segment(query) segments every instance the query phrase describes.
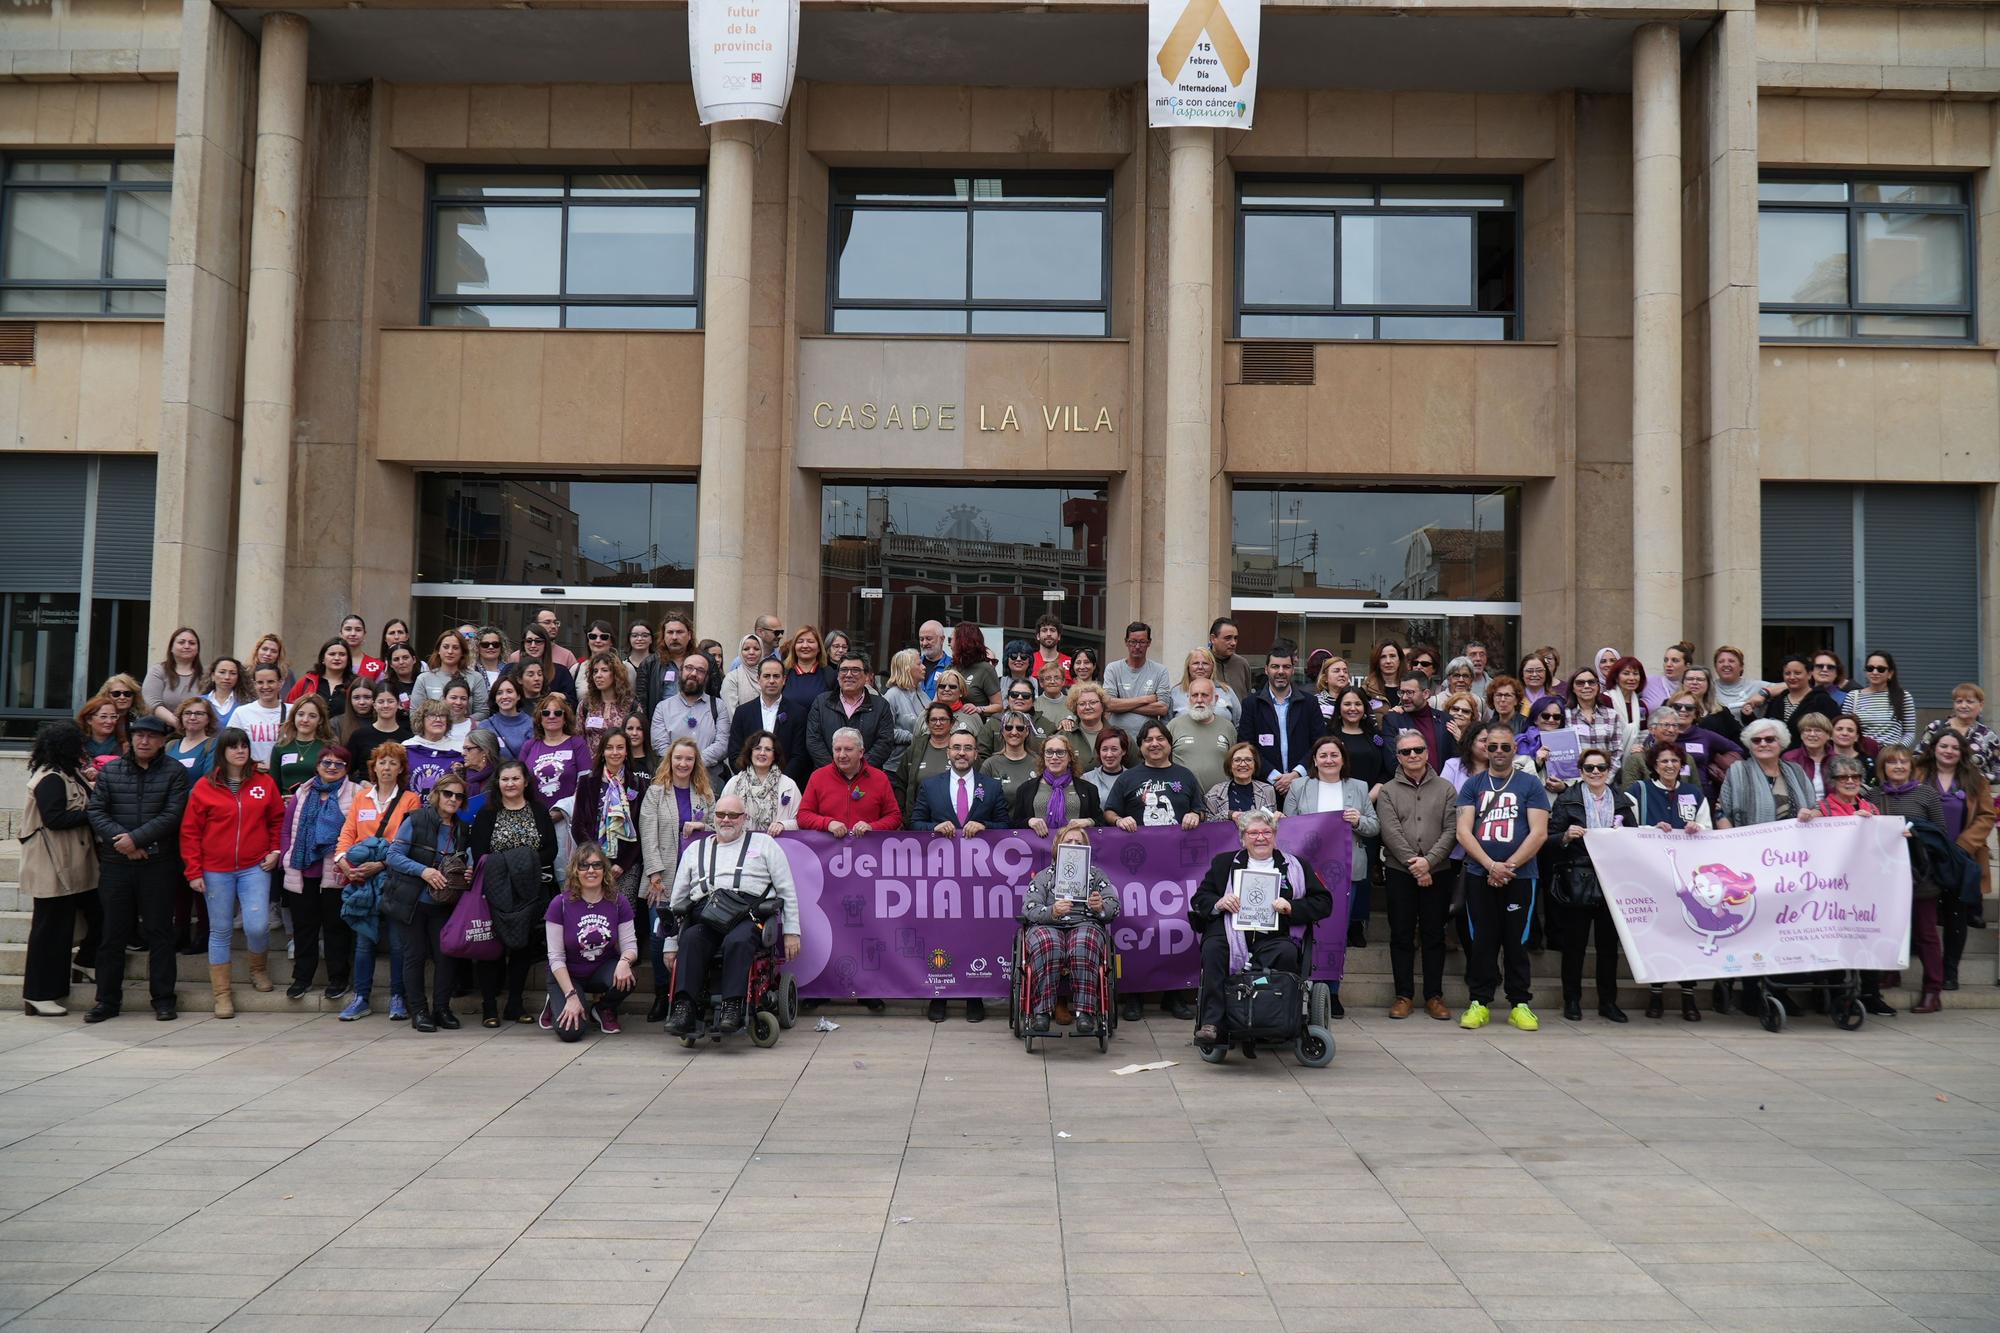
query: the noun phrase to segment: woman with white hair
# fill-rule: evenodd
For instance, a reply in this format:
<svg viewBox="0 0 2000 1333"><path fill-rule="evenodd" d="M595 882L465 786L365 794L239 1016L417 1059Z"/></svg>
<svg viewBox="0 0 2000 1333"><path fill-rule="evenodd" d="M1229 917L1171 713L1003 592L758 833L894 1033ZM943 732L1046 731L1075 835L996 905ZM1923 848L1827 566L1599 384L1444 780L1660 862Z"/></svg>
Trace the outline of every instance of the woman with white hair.
<svg viewBox="0 0 2000 1333"><path fill-rule="evenodd" d="M1788 820L1809 821L1818 815L1811 783L1800 766L1781 757L1791 740L1790 728L1774 718L1757 718L1745 724L1740 737L1751 758L1731 766L1723 782L1716 811L1716 826L1723 829ZM1744 980L1745 1006L1758 1003L1760 981L1784 1004L1788 1014L1800 1012L1781 981L1774 978ZM1718 981L1715 986L1716 1009L1725 1008L1727 981Z"/></svg>
<svg viewBox="0 0 2000 1333"><path fill-rule="evenodd" d="M1254 964L1270 970L1304 974L1308 961L1291 928L1311 925L1330 916L1334 900L1312 867L1302 859L1289 856L1275 848L1278 816L1267 810L1247 812L1239 820L1243 848L1216 855L1191 900L1189 918L1201 938L1202 985L1195 1037L1197 1044L1209 1048L1228 1041L1223 990L1229 974ZM1278 930L1236 931L1229 919L1240 909L1239 878L1245 870L1268 871L1279 876Z"/></svg>

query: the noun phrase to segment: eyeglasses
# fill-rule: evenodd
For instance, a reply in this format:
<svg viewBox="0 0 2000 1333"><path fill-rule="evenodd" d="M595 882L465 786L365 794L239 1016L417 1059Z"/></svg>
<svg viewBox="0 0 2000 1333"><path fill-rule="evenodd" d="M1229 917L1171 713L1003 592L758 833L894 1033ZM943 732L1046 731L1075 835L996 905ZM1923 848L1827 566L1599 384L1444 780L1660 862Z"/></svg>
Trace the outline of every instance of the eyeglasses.
<svg viewBox="0 0 2000 1333"><path fill-rule="evenodd" d="M1003 731L1009 733L1025 733L1028 729L1025 724L1016 724L1010 723L1003 726Z"/></svg>
<svg viewBox="0 0 2000 1333"><path fill-rule="evenodd" d="M1592 773L1604 773L1609 771L1609 765L1601 763L1587 763L1580 766L1582 772L1587 774Z"/></svg>
<svg viewBox="0 0 2000 1333"><path fill-rule="evenodd" d="M134 697L134 692L130 690L115 689L107 691L107 696L115 698L130 698Z"/></svg>
<svg viewBox="0 0 2000 1333"><path fill-rule="evenodd" d="M466 798L464 792L454 789L446 789L437 792L438 799L443 800L447 799L457 801L462 801Z"/></svg>
<svg viewBox="0 0 2000 1333"><path fill-rule="evenodd" d="M1009 693L1008 698L1013 701L1032 701L1032 693Z"/></svg>
<svg viewBox="0 0 2000 1333"><path fill-rule="evenodd" d="M1838 775L1834 780L1838 783L1859 783L1863 780L1860 775L1852 774Z"/></svg>
<svg viewBox="0 0 2000 1333"><path fill-rule="evenodd" d="M491 649L498 650L503 646L500 640L480 640L477 646L482 649Z"/></svg>
<svg viewBox="0 0 2000 1333"><path fill-rule="evenodd" d="M587 639L609 641L611 637L608 633L597 631L591 631L586 634Z"/></svg>
<svg viewBox="0 0 2000 1333"><path fill-rule="evenodd" d="M317 766L324 769L329 768L339 770L345 770L348 766L346 762L336 758L328 757L320 760Z"/></svg>
<svg viewBox="0 0 2000 1333"><path fill-rule="evenodd" d="M1559 710L1546 710L1536 716L1536 721L1551 720L1560 722L1563 718L1563 713Z"/></svg>
<svg viewBox="0 0 2000 1333"><path fill-rule="evenodd" d="M1435 663L1432 659L1424 658L1419 658L1412 661L1412 667L1427 670L1434 669Z"/></svg>
<svg viewBox="0 0 2000 1333"><path fill-rule="evenodd" d="M1486 748L1491 753L1499 754L1512 753L1516 747L1511 743L1504 742L1500 743L1488 743Z"/></svg>
<svg viewBox="0 0 2000 1333"><path fill-rule="evenodd" d="M540 716L544 718L560 718L564 716L563 710L559 709L546 709L541 712Z"/></svg>
<svg viewBox="0 0 2000 1333"><path fill-rule="evenodd" d="M941 681L937 683L936 688L940 690L958 690L962 688L958 683L949 681Z"/></svg>
<svg viewBox="0 0 2000 1333"><path fill-rule="evenodd" d="M1032 654L1024 653L1007 653L1008 660L1030 660Z"/></svg>
<svg viewBox="0 0 2000 1333"><path fill-rule="evenodd" d="M1887 674L1890 669L1887 665L1870 663L1865 668L1866 673L1871 674Z"/></svg>
<svg viewBox="0 0 2000 1333"><path fill-rule="evenodd" d="M745 812L739 811L728 812L722 811L713 811L713 817L718 820L730 821L744 819L746 816Z"/></svg>
<svg viewBox="0 0 2000 1333"><path fill-rule="evenodd" d="M1452 716L1470 716L1472 710L1462 705L1453 707L1449 711Z"/></svg>
<svg viewBox="0 0 2000 1333"><path fill-rule="evenodd" d="M605 863L601 861L590 861L581 863L576 867L579 873L603 872L605 868Z"/></svg>
<svg viewBox="0 0 2000 1333"><path fill-rule="evenodd" d="M1423 756L1426 752L1426 747L1420 746L1407 748L1400 748L1395 752L1400 756Z"/></svg>
<svg viewBox="0 0 2000 1333"><path fill-rule="evenodd" d="M1779 738L1775 736L1766 734L1757 736L1751 739L1750 743L1754 745L1765 745L1763 744L1776 745L1779 743Z"/></svg>
<svg viewBox="0 0 2000 1333"><path fill-rule="evenodd" d="M1688 703L1679 703L1672 706L1675 711L1686 714L1692 714L1696 712L1695 705Z"/></svg>
<svg viewBox="0 0 2000 1333"><path fill-rule="evenodd" d="M1831 671L1838 670L1837 663L1826 661L1816 662L1812 664L1814 670L1827 670Z"/></svg>
<svg viewBox="0 0 2000 1333"><path fill-rule="evenodd" d="M862 674L863 668L855 666L843 666L838 669L840 674L846 675L849 674Z"/></svg>

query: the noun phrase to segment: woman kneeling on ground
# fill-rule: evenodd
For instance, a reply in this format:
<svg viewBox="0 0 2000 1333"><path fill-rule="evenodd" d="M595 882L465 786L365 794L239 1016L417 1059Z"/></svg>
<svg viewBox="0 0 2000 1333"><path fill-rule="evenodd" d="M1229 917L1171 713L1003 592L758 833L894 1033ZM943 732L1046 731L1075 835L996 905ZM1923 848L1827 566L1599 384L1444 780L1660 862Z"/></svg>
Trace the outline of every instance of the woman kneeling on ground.
<svg viewBox="0 0 2000 1333"><path fill-rule="evenodd" d="M564 1043L580 1040L586 1029L586 1014L603 1033L615 1034L622 1031L616 1015L620 1003L633 987L638 948L633 904L618 888L618 868L595 842L582 841L570 859L564 890L550 904L545 917L546 948L552 983L538 1026L555 1032Z"/></svg>

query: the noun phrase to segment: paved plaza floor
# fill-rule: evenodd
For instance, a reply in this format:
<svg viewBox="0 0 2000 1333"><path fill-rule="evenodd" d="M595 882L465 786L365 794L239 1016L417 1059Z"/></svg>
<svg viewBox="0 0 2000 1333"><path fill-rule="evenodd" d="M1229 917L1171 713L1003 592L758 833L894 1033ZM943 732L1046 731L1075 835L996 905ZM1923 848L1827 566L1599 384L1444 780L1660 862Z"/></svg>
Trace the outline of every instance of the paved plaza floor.
<svg viewBox="0 0 2000 1333"><path fill-rule="evenodd" d="M1203 1066L1177 1023L1127 1024L1108 1058L1080 1041L1027 1057L998 1020L980 1026L834 1007L837 1033L797 1028L769 1052L738 1043L689 1055L644 1025L568 1047L531 1028L418 1035L401 1024L263 1015L157 1024L142 1012L93 1028L71 1020L0 1019L0 1314L8 1329L564 1329L1328 1329L1963 1330L2000 1328L2000 1011L1875 1021L1851 1036L1813 1019L1773 1036L1744 1021L1548 1024L1538 1035L1363 1016L1337 1024L1339 1058L1320 1072L1277 1058ZM1173 1069L1113 1076L1119 1064L1178 1059Z"/></svg>

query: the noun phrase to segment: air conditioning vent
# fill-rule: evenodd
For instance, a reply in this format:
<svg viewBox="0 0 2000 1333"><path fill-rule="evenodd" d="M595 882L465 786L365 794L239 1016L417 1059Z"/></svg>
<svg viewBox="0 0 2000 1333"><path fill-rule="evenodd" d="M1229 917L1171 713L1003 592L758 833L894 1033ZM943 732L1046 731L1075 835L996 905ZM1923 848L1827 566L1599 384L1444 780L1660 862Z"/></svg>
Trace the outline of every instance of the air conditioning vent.
<svg viewBox="0 0 2000 1333"><path fill-rule="evenodd" d="M1261 340L1242 343L1241 352L1242 361L1241 382L1246 385L1312 385L1315 381L1314 345L1308 342L1294 341Z"/></svg>
<svg viewBox="0 0 2000 1333"><path fill-rule="evenodd" d="M35 364L35 322L10 321L0 323L0 365L31 366Z"/></svg>

